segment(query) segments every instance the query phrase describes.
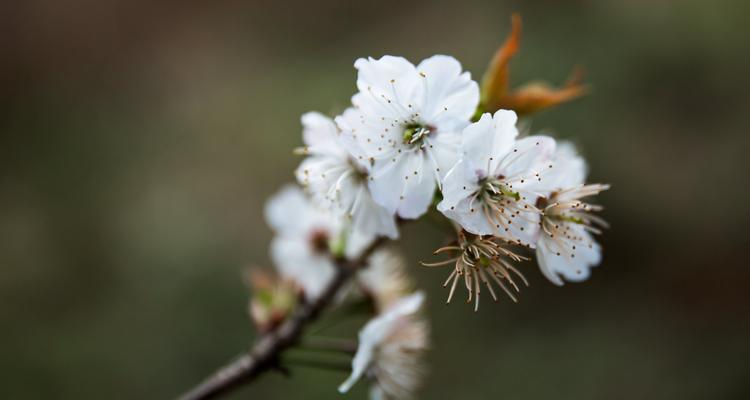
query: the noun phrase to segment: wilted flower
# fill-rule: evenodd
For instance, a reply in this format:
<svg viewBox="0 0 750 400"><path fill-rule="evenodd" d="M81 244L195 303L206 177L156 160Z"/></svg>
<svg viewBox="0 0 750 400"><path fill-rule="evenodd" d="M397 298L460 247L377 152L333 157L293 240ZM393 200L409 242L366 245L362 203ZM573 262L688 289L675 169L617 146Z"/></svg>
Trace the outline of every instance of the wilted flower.
<svg viewBox="0 0 750 400"><path fill-rule="evenodd" d="M517 140L516 115L513 111L499 110L492 116L485 112L479 121L467 127L463 132L461 147L461 159L446 176L443 186L443 199L438 205L438 209L445 215L460 224L466 230L477 235L494 235L528 246L533 246L539 226L540 211L535 207L536 200L541 194L549 192L543 179L552 167L550 160L555 148L554 139L544 136L532 136Z"/></svg>
<svg viewBox="0 0 750 400"><path fill-rule="evenodd" d="M358 73L357 85L359 92L352 99L353 106L335 120L344 134L357 143L361 153L356 155L358 160L369 166L369 187L376 202L402 218L413 219L425 213L433 198L435 189L444 173L455 163L461 130L468 124L479 102L479 89L468 72L463 72L460 63L452 57L438 55L424 60L416 67L404 58L388 56L377 59L358 59L355 63Z"/></svg>
<svg viewBox="0 0 750 400"><path fill-rule="evenodd" d="M252 296L248 308L249 314L254 324L260 332L265 332L272 329L285 320L288 315L293 311L296 304L297 298L294 288L291 282L280 279L266 272L258 270L251 270L249 277L249 281L252 291Z"/></svg>
<svg viewBox="0 0 750 400"><path fill-rule="evenodd" d="M474 300L474 311L478 310L482 283L486 286L494 301L499 300L491 284L490 280L494 281L515 303L517 300L513 293L508 287L509 284L515 292L520 292L519 288L514 279L513 275L519 278L524 284L528 286L526 279L509 261L519 262L527 258L518 255L507 248L508 244L495 237L484 237L458 232L458 244L443 247L435 251L435 255L445 252L452 252L453 256L447 260L433 263L420 263L424 266L433 267L452 265L453 269L443 285L444 288L450 284L450 290L446 303L450 303L459 281L462 280L468 292L467 304Z"/></svg>
<svg viewBox="0 0 750 400"><path fill-rule="evenodd" d="M267 221L276 234L271 244L271 256L282 276L291 279L303 289L307 297L315 298L321 293L335 272L331 254L340 253L343 246L348 254L355 254L372 239L357 232L349 232L339 218L314 206L299 187L288 185L267 201L265 212Z"/></svg>
<svg viewBox="0 0 750 400"><path fill-rule="evenodd" d="M541 235L537 244L536 254L541 270L548 279L559 286L564 283L560 277L570 281L581 281L588 278L591 268L599 264L601 260L601 250L599 245L593 238L591 233L601 233L597 226L606 227L606 222L591 212L601 211L601 206L588 204L579 199L594 195L609 188L609 185L599 184L585 185L586 167L585 161L578 155L570 143L562 143L555 154L556 172L550 178L555 184L555 190L546 198L540 198L538 204L543 211Z"/></svg>
<svg viewBox="0 0 750 400"><path fill-rule="evenodd" d="M359 334L359 346L352 362L352 374L338 389L342 393L346 392L364 375L371 379L373 386L371 393L373 399L383 399L387 398L402 399L412 398L424 375L422 356L428 347L429 333L427 322L417 315L424 300L424 293L418 292L394 302L389 308L366 324Z"/></svg>
<svg viewBox="0 0 750 400"><path fill-rule="evenodd" d="M368 168L349 153L342 143L339 130L333 120L319 113L309 112L302 116L304 148L299 153L309 155L301 164L296 171L297 180L306 187L316 201L339 215L345 215L351 219L351 229L396 238L398 233L394 214L374 202L367 185Z"/></svg>

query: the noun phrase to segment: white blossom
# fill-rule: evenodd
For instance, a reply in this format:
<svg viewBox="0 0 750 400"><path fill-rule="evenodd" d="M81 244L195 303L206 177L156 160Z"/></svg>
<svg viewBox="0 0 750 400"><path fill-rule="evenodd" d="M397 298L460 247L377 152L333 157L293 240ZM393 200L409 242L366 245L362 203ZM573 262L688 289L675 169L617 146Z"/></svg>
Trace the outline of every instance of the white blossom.
<svg viewBox="0 0 750 400"><path fill-rule="evenodd" d="M600 232L596 225L606 227L606 222L590 213L601 210L601 206L584 203L581 199L598 193L609 188L609 185L597 184L584 185L587 169L585 161L577 154L573 145L569 143L560 143L554 156L555 170L549 178L554 185L553 190L548 197L539 201L543 207L542 230L536 249L536 256L542 272L549 280L558 285L563 285L563 279L570 281L583 281L589 277L591 268L599 264L601 260L601 248L591 234Z"/></svg>
<svg viewBox="0 0 750 400"><path fill-rule="evenodd" d="M499 110L493 116L488 113L483 114L480 120L464 129L460 147L461 159L446 175L443 185L443 199L437 206L443 214L460 224L466 231L480 235L492 235L533 247L539 228L540 212L535 206L536 199L549 191L546 181L546 176L553 166L550 160L555 148L554 139L544 136L530 136L516 141L518 133L516 126L517 116L513 111Z"/></svg>
<svg viewBox="0 0 750 400"><path fill-rule="evenodd" d="M460 63L452 57L436 55L415 66L402 57L385 56L379 59L358 59L355 63L358 73L357 85L359 92L352 97L353 106L336 119L338 126L357 148L352 152L369 173L368 184L374 200L391 212L407 219L415 219L425 213L432 200L437 186L446 171L455 163L461 130L467 126L479 103L479 89L468 72L463 72Z"/></svg>
<svg viewBox="0 0 750 400"><path fill-rule="evenodd" d="M352 372L349 378L339 386L339 391L343 393L348 391L364 374L372 380L374 386L371 392L372 398L389 398L402 399L411 398L421 381L423 375L422 356L428 346L429 329L426 322L417 315L424 300L424 293L418 292L398 300L382 313L368 322L359 333L359 345L352 362Z"/></svg>
<svg viewBox="0 0 750 400"><path fill-rule="evenodd" d="M367 186L368 168L352 156L343 145L339 130L333 120L319 113L311 112L302 116L304 148L302 152L308 156L296 170L297 181L304 185L318 204L328 208L337 215L345 216L351 218L351 229L395 238L399 237L393 213L375 203Z"/></svg>
<svg viewBox="0 0 750 400"><path fill-rule="evenodd" d="M357 274L357 283L362 291L373 299L376 307L376 311L382 311L410 292L412 289L413 284L406 271L407 263L401 255L391 248L387 247L373 253L370 257L366 267Z"/></svg>
<svg viewBox="0 0 750 400"><path fill-rule="evenodd" d="M271 256L281 275L294 281L302 288L308 297L314 298L320 295L327 284L334 275L334 266L330 253L331 247L346 244L346 255L355 255L371 241L373 237L354 232L350 232L342 221L324 210L315 207L298 186L288 185L270 198L265 207L266 220L276 235L271 244Z"/></svg>

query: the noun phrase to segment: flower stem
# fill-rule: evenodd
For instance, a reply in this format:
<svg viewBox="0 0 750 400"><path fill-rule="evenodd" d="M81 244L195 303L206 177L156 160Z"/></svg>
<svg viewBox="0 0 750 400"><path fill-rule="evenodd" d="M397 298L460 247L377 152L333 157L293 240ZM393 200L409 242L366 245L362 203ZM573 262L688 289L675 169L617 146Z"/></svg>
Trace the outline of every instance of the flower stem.
<svg viewBox="0 0 750 400"><path fill-rule="evenodd" d="M281 354L286 350L298 343L305 329L311 322L315 321L321 312L328 307L339 291L361 266L365 265L371 254L386 242L386 238L375 239L356 259L348 260L341 257L335 257L336 272L319 297L297 307L294 313L275 329L270 331L259 337L251 349L217 371L212 375L179 398L181 400L197 400L212 399L229 392L244 384L249 382L263 373L271 369L283 370L279 362Z"/></svg>

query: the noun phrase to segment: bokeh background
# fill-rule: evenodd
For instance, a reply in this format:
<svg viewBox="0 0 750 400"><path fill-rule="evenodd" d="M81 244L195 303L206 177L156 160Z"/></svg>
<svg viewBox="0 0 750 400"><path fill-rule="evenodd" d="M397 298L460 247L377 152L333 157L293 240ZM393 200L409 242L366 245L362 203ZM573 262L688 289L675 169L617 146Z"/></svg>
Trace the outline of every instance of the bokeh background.
<svg viewBox="0 0 750 400"><path fill-rule="evenodd" d="M529 263L522 267L532 282L518 304L485 302L477 314L460 302L444 306L443 274L417 265L442 238L428 223L408 226L403 244L420 287L428 290L434 340L430 376L420 397L427 399L743 399L750 398L750 273L747 258L750 216L748 112L750 108L750 5L741 1L422 1L256 1L34 0L0 5L0 279L0 399L157 399L174 397L249 345L254 334L244 310L249 295L241 274L250 265L270 265L266 248L272 236L261 215L264 200L291 177L298 160L290 150L300 144L299 116L307 110L341 112L355 88L353 62L358 56L396 54L416 61L436 53L454 54L477 79L508 31L511 12L521 11L525 24L521 52L511 65L515 85L537 77L560 83L575 64L585 65L592 95L533 117L532 128L577 141L590 162L592 181L613 183L613 189L599 197L612 228L602 237L606 258L587 283L554 287ZM295 369L292 381L272 373L227 398L340 398L334 388L345 378L342 372ZM363 383L348 397L365 398ZM338 328L353 333L362 320Z"/></svg>

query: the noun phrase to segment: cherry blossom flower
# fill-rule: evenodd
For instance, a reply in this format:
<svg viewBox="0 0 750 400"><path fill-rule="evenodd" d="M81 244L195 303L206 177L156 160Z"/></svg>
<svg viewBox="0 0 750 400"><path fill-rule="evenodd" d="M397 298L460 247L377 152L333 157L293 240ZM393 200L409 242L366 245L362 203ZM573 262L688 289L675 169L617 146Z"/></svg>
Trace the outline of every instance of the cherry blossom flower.
<svg viewBox="0 0 750 400"><path fill-rule="evenodd" d="M352 372L349 378L338 387L341 393L347 392L364 374L372 381L371 396L374 400L388 398L403 399L412 398L422 379L424 373L422 355L427 350L429 338L429 329L426 321L417 315L424 301L424 293L418 292L398 300L379 315L368 322L359 333L359 345L352 362Z"/></svg>
<svg viewBox="0 0 750 400"><path fill-rule="evenodd" d="M315 298L321 294L327 284L334 275L335 270L331 256L332 249L344 245L346 255L355 255L372 240L372 236L348 230L339 218L313 205L300 188L289 184L270 198L266 205L265 212L266 220L276 234L271 244L271 256L281 275L296 282L308 297Z"/></svg>
<svg viewBox="0 0 750 400"><path fill-rule="evenodd" d="M467 126L476 110L479 100L479 88L468 72L463 72L460 63L452 57L436 55L415 66L402 57L385 56L379 59L358 59L355 63L358 73L357 85L359 92L352 97L353 106L335 120L345 135L358 144L359 152L355 158L368 167L368 184L375 202L406 219L414 219L424 214L432 201L436 188L444 174L455 163L461 130Z"/></svg>
<svg viewBox="0 0 750 400"><path fill-rule="evenodd" d="M304 185L318 204L330 209L333 213L351 218L351 229L396 238L398 233L394 214L375 203L367 185L369 169L348 152L341 140L339 131L333 120L319 113L312 112L302 115L304 148L300 150L302 154L309 155L296 170L297 181ZM350 143L349 148L353 148L356 143Z"/></svg>
<svg viewBox="0 0 750 400"><path fill-rule="evenodd" d="M541 212L535 206L536 199L549 192L545 177L554 166L550 161L556 144L552 138L544 136L530 136L516 141L518 133L516 126L517 118L514 112L500 109L492 116L485 112L480 120L464 129L460 147L461 157L458 163L449 171L444 180L442 193L444 198L438 205L438 210L461 225L466 231L479 235L493 235L532 247L537 237Z"/></svg>
<svg viewBox="0 0 750 400"><path fill-rule="evenodd" d="M589 277L591 268L599 264L601 260L601 248L591 235L600 233L599 227L607 227L606 222L591 212L602 210L601 206L586 203L580 200L608 189L610 185L600 184L584 185L587 172L586 163L576 152L571 143L561 143L554 156L556 171L549 177L555 186L548 197L539 199L538 204L543 211L542 224L542 232L537 244L536 255L541 271L552 282L558 285L563 285L563 279L570 281L583 281Z"/></svg>
<svg viewBox="0 0 750 400"><path fill-rule="evenodd" d="M255 270L250 277L252 293L247 312L260 335L250 350L184 395L189 399L224 392L239 385L249 375L255 376L274 368L285 371L288 366L342 367L333 356L352 355L351 373L337 390L345 394L361 379L368 381L372 400L413 399L425 375L424 356L430 341L430 326L421 312L426 295L414 289L405 261L386 240L399 238L399 223L421 217L434 204L455 230L456 240L433 253L447 258L421 265L448 269L444 286L449 304L460 285L466 289L466 302L477 312L483 290L497 302L504 292L515 303L521 286L529 283L515 264L528 259L515 251L533 249L543 275L555 284L585 280L601 259L601 247L593 238L608 224L594 213L603 207L582 201L609 188L607 184L585 184L588 166L572 145L547 136L519 134L517 111L522 115L577 98L586 92L578 74L560 90L534 83L510 91L508 62L518 50L521 17L514 16L512 34L497 52L482 83L482 90L455 58L437 54L415 65L401 57L362 58L355 60L357 93L351 98L351 106L334 119L314 111L301 116L304 146L294 152L305 157L295 171L296 185L286 185L265 203L265 219L275 234L269 251L278 273L270 274ZM359 330L357 343L349 339L315 337L317 322L322 329L362 311L374 316ZM296 358L286 350L307 350L310 358ZM352 302L333 314L330 308Z"/></svg>

